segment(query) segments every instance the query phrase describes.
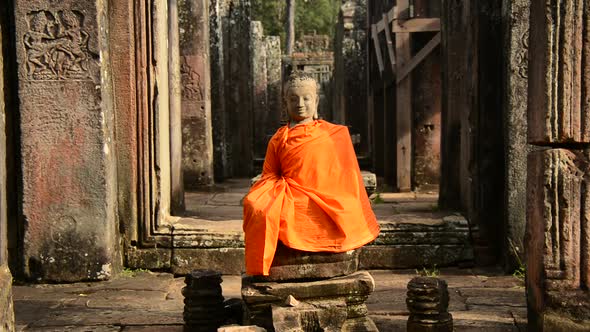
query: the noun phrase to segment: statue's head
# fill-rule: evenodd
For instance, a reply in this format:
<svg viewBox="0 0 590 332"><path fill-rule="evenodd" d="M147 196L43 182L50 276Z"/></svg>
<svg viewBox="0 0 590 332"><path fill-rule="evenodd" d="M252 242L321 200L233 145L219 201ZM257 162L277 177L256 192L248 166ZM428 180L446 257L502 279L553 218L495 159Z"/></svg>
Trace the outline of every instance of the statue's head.
<svg viewBox="0 0 590 332"><path fill-rule="evenodd" d="M317 112L319 101L319 88L316 80L310 75L302 72L294 71L289 77L285 83L284 88L284 96L287 109L287 114L291 122L296 123L305 123L318 118Z"/></svg>

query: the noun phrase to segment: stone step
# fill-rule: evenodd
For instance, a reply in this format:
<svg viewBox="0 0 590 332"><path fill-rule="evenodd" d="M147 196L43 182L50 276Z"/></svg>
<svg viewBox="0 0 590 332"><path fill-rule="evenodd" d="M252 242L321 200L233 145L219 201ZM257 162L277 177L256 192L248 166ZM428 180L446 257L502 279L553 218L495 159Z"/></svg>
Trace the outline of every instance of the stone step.
<svg viewBox="0 0 590 332"><path fill-rule="evenodd" d="M364 247L360 255L360 269L378 269L427 268L457 265L466 263L472 264L474 257L469 224L461 214L438 210L436 194L411 193L382 193L373 195L373 209L381 227L381 232L376 240ZM178 273L184 274L195 268L207 267L228 274L239 274L243 271L244 239L242 228L242 208L241 201L248 190L249 180L242 179L210 192L186 192L187 213L174 224L174 235L171 242L172 248L159 248L159 253L154 253L156 249L143 249L131 248L129 252L129 265L145 268L169 268Z"/></svg>

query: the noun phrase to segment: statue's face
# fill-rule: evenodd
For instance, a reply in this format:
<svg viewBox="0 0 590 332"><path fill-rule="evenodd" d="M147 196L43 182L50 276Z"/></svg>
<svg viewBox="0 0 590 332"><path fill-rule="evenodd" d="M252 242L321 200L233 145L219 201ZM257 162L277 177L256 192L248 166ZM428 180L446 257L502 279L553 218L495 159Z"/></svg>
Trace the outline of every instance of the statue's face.
<svg viewBox="0 0 590 332"><path fill-rule="evenodd" d="M313 116L316 114L319 101L317 93L317 89L315 81L307 80L303 80L301 81L297 81L296 84L290 85L287 92L286 97L287 110L289 118L294 122L299 123L307 122L313 120Z"/></svg>

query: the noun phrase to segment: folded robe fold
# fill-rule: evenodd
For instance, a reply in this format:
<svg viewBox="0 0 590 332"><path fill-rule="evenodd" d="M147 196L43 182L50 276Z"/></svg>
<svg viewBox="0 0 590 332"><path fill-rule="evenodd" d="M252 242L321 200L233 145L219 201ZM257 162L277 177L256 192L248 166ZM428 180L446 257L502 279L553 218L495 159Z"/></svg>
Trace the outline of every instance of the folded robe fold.
<svg viewBox="0 0 590 332"><path fill-rule="evenodd" d="M379 232L379 227L368 199L348 131L346 127L319 120L289 128L285 126L280 128L271 139L268 145L261 179L255 183L244 200L244 216L243 229L245 233L246 263L246 272L251 275L268 275L276 249L278 240L293 249L315 252L342 252L358 248L375 239Z"/></svg>

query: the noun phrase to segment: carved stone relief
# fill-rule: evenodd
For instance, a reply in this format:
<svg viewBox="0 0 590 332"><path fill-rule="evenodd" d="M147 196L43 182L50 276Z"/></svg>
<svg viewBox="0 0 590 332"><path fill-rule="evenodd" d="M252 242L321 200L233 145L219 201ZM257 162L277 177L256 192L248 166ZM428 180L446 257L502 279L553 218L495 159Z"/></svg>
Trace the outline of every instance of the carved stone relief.
<svg viewBox="0 0 590 332"><path fill-rule="evenodd" d="M28 30L24 35L22 42L26 51L26 72L29 79L36 80L48 80L81 79L88 77L88 63L92 59L88 47L89 34L83 28L84 16L80 12L72 10L54 11L32 11L27 16Z"/></svg>
<svg viewBox="0 0 590 332"><path fill-rule="evenodd" d="M202 101L203 99L203 94L200 75L191 67L187 60L185 56L183 56L182 59L180 71L181 72L182 90L181 94L183 100Z"/></svg>
<svg viewBox="0 0 590 332"><path fill-rule="evenodd" d="M525 33L522 35L521 40L522 48L517 56L517 62L518 74L523 78L528 78L528 70L529 36L529 30L527 29Z"/></svg>

